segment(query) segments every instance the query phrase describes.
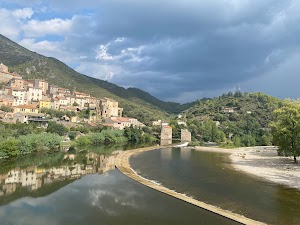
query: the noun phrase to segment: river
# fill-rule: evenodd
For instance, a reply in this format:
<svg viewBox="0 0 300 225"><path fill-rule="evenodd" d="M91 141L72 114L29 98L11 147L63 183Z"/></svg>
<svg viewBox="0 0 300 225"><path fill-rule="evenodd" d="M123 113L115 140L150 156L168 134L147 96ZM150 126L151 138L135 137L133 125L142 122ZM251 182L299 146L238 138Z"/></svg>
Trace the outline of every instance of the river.
<svg viewBox="0 0 300 225"><path fill-rule="evenodd" d="M184 193L197 199L222 208L268 224L300 224L300 191L297 189L290 188L260 179L235 170L231 165L228 154L211 152L202 152L193 150L186 148L165 148L167 149L149 151L133 156L130 161L133 168L140 175L151 180L154 180L164 186L182 193Z"/></svg>
<svg viewBox="0 0 300 225"><path fill-rule="evenodd" d="M148 224L159 225L172 224L176 225L189 224L237 224L232 221L168 196L146 187L128 178L115 169L114 162L117 153L104 150L106 154L100 154L104 148L92 151L81 151L73 153L61 153L47 156L43 155L28 156L16 162L9 161L1 164L0 179L0 225L7 225L72 225L96 224L101 225L118 224L139 225Z"/></svg>

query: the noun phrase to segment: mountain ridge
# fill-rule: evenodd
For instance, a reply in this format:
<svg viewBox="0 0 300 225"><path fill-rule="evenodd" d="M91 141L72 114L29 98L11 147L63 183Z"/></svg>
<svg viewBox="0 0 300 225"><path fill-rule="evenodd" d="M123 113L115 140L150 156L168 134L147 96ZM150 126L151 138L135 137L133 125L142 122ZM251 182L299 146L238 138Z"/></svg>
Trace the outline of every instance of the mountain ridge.
<svg viewBox="0 0 300 225"><path fill-rule="evenodd" d="M70 89L72 92L74 90L88 93L91 95L99 98L106 97L112 98L119 102L120 107L124 107L124 116L134 117L147 124L151 123L152 120L163 119L168 117L169 113L141 99L131 100L126 99L112 93L99 85L102 83L107 81L102 81L79 73L69 67L64 63L52 57L47 57L31 51L21 46L0 34L0 62L8 66L10 72L14 72L20 74L26 79L42 78L47 80L51 84Z"/></svg>
<svg viewBox="0 0 300 225"><path fill-rule="evenodd" d="M96 85L102 89L97 91L107 97L115 98L117 97L140 104L152 107L168 114L171 113L179 113L184 110L193 105L194 103L183 104L172 102L165 102L138 88L124 88L104 80L94 78L76 71L57 59L52 57L47 57L29 50L0 34L0 46L2 50L0 53L0 62L1 62L8 66L10 71L18 73L29 79L38 78L42 78L46 79L51 83L63 86L63 87L68 88L75 89L84 91L89 88L85 85L83 89L81 87L82 84Z"/></svg>

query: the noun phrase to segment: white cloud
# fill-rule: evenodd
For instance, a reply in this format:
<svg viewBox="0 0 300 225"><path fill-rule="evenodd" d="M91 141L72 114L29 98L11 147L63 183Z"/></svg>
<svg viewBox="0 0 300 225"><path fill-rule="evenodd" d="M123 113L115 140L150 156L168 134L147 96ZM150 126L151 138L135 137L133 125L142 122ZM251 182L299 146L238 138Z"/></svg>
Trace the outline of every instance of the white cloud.
<svg viewBox="0 0 300 225"><path fill-rule="evenodd" d="M109 44L105 45L100 45L96 51L97 52L96 57L97 61L98 60L108 61L113 60L113 56L111 56L111 55L107 53Z"/></svg>
<svg viewBox="0 0 300 225"><path fill-rule="evenodd" d="M12 11L12 15L16 18L21 19L27 19L31 18L34 13L32 9L33 8L22 8L24 9L19 9Z"/></svg>
<svg viewBox="0 0 300 225"><path fill-rule="evenodd" d="M19 40L19 44L30 50L49 57L53 57L58 59L66 63L72 63L77 62L77 61L80 56L76 55L70 53L64 49L64 43L44 40L45 41L35 41L37 40L30 38L32 39L24 39L20 41Z"/></svg>
<svg viewBox="0 0 300 225"><path fill-rule="evenodd" d="M99 78L97 79L109 80L113 78L115 76L125 71L119 66L115 65L109 65L103 64L99 62L80 62L80 64L74 69L77 71L83 74L86 74L92 77Z"/></svg>
<svg viewBox="0 0 300 225"><path fill-rule="evenodd" d="M60 43L58 42L52 42L44 40L44 41L37 42L36 43L34 39L24 39L20 41L19 44L33 51L34 51L47 55L52 52L54 53L58 53L60 48Z"/></svg>
<svg viewBox="0 0 300 225"><path fill-rule="evenodd" d="M22 29L27 37L41 37L45 35L53 34L62 36L66 34L66 33L70 31L72 24L72 20L68 19L64 20L59 18L54 18L54 19L42 21L36 20L31 20L26 24L23 25Z"/></svg>
<svg viewBox="0 0 300 225"><path fill-rule="evenodd" d="M27 8L12 10L8 10L4 8L0 8L0 30L3 35L14 40L17 40L19 36L21 31L20 27L34 14L33 10L31 8Z"/></svg>

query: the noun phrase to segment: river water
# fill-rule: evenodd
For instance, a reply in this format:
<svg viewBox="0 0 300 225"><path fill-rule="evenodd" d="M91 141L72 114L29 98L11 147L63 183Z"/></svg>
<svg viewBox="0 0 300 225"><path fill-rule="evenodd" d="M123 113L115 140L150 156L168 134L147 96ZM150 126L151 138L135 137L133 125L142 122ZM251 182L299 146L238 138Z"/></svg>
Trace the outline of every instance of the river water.
<svg viewBox="0 0 300 225"><path fill-rule="evenodd" d="M192 150L185 148L166 148L166 149L150 151L135 155L131 158L130 162L134 170L144 177L159 182L164 186L182 193L184 193L197 199L246 216L253 219L271 224L284 224L293 225L300 224L300 191L298 190L275 184L241 172L234 170L227 154L221 153L203 152Z"/></svg>
<svg viewBox="0 0 300 225"><path fill-rule="evenodd" d="M30 156L15 162L2 163L0 169L0 225L7 225L85 225L103 225L117 224L128 225L161 225L172 224L176 225L189 224L237 224L224 218L146 187L128 178L115 169L114 164L116 153L98 154L104 150L98 149L97 153L84 151L73 153L62 153L46 156ZM152 160L144 162L151 165Z"/></svg>

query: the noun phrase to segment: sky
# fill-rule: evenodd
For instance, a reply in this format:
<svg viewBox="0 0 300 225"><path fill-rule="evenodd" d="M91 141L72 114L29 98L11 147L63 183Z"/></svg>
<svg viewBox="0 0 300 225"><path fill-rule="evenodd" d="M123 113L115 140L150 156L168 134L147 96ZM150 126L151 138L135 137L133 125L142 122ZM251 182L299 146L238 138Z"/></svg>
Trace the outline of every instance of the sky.
<svg viewBox="0 0 300 225"><path fill-rule="evenodd" d="M263 92L281 98L300 98L299 86L300 82L300 0L147 0L0 0L0 33L32 51L59 59L80 73L114 83L124 87L137 87L163 100L181 102L189 102L204 97L213 97L229 91L235 91L237 86L244 92Z"/></svg>

